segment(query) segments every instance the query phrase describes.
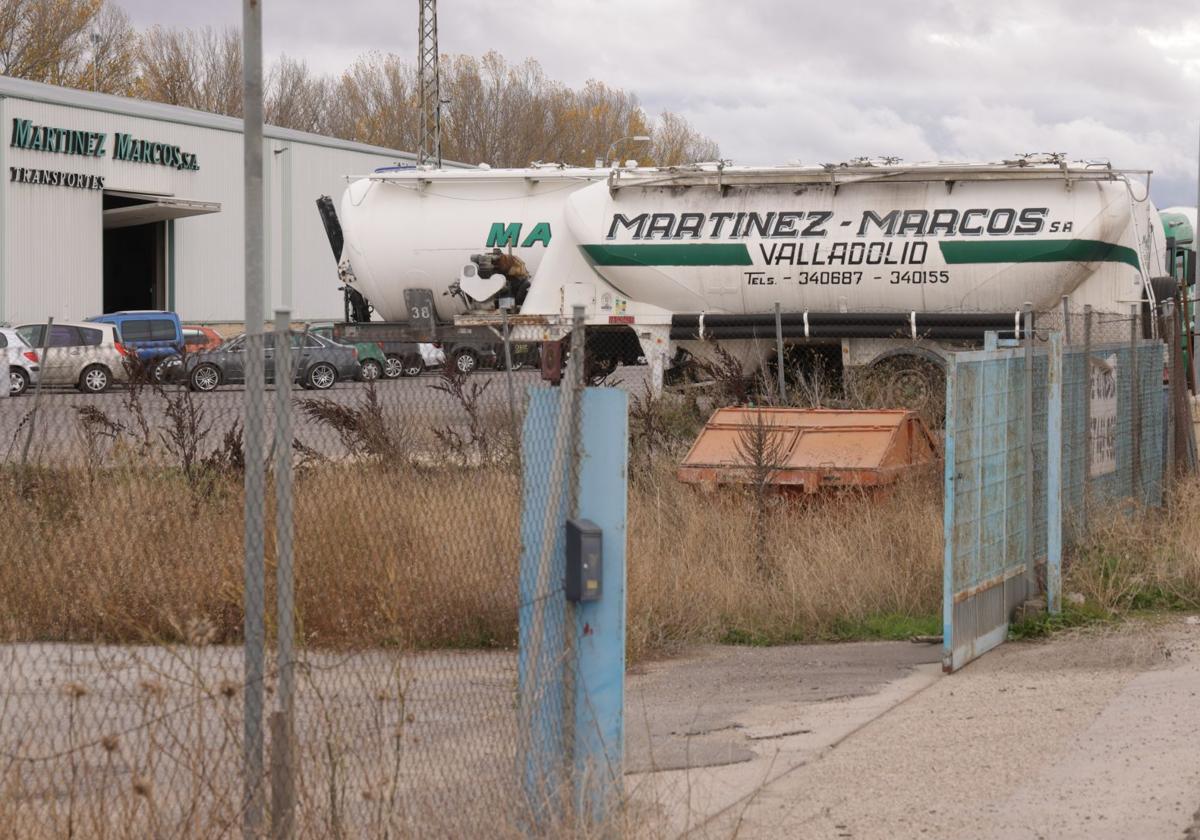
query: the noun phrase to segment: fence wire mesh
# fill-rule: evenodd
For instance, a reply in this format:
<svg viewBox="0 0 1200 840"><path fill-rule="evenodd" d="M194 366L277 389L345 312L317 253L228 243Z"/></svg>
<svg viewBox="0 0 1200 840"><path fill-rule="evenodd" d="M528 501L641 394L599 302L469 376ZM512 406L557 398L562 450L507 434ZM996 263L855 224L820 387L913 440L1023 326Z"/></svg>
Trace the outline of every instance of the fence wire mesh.
<svg viewBox="0 0 1200 840"><path fill-rule="evenodd" d="M550 525L572 512L576 430L526 416L531 389L548 388L536 343L486 341L402 346L333 337L331 331L294 324L291 332L241 336L188 353L157 382L154 367L98 357L115 380L103 393L80 393L67 338L46 348L40 392L0 402L0 432L7 448L2 487L8 522L0 582L0 737L5 831L14 836L227 836L239 833L249 794L262 797L268 832L287 810L295 837L386 836L458 837L518 835L565 794L564 698L571 697L562 573L521 528L521 504L542 503ZM262 341L267 381L293 381L292 393L269 384L261 419L265 509L246 504L246 361L252 341ZM247 685L246 617L257 612L267 640L261 680L264 752L258 769L244 742ZM245 512L266 553L260 608L246 600L243 530ZM519 701L518 633L526 620L550 627L529 657L535 664ZM294 593L277 590L278 558L287 550L290 500ZM562 476L557 488L526 486L525 476L553 473ZM291 468L291 499L277 509L280 479ZM523 546L534 558L532 578L518 574ZM295 650L279 658L291 611ZM561 527L554 526L551 548L561 549ZM586 371L592 382L615 371Z"/></svg>

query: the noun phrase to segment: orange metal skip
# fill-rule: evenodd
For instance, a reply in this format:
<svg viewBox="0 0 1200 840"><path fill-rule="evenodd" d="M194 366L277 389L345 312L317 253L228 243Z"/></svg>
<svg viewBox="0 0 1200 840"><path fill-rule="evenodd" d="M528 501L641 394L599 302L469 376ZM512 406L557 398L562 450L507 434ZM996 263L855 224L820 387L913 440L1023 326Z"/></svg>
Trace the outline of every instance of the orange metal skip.
<svg viewBox="0 0 1200 840"><path fill-rule="evenodd" d="M917 413L905 410L856 410L773 408L721 408L713 414L678 469L678 480L690 483L742 484L753 482L750 466L738 451L738 441L761 421L778 443L778 464L771 472L769 483L782 489L802 490L809 493L836 488L874 488L889 484L914 467L934 461L938 456L938 445Z"/></svg>

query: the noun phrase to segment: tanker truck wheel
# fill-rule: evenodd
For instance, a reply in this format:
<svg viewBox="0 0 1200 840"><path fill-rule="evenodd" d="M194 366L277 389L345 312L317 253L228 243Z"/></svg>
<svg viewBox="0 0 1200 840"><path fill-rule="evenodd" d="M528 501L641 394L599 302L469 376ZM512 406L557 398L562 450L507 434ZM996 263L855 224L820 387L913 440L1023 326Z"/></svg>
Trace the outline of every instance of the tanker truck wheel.
<svg viewBox="0 0 1200 840"><path fill-rule="evenodd" d="M944 369L933 361L917 357L901 356L884 360L874 367L884 383L883 394L888 408L903 408L919 412L926 421L935 427L939 427L944 423L946 382Z"/></svg>

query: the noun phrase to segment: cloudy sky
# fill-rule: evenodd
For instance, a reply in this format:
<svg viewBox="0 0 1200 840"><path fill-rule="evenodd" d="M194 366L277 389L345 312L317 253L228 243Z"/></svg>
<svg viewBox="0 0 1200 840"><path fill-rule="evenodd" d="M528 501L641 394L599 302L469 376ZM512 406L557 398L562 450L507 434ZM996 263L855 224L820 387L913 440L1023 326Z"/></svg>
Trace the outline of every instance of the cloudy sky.
<svg viewBox="0 0 1200 840"><path fill-rule="evenodd" d="M1111 160L1116 166L1154 170L1151 193L1160 207L1196 202L1200 91L1200 8L1184 2L1105 0L925 0L921 3L794 0L557 0L440 0L439 36L441 52L479 54L495 48L512 61L535 57L551 76L576 86L592 77L633 90L650 113L666 108L680 112L720 144L723 156L748 164L837 162L858 156L898 155L907 161L996 159L1024 152L1063 151L1075 158ZM320 71L338 72L368 49L415 56L417 0L264 0L264 47L270 59L284 51ZM182 4L148 0L119 0L137 25L240 25L241 5L235 0Z"/></svg>

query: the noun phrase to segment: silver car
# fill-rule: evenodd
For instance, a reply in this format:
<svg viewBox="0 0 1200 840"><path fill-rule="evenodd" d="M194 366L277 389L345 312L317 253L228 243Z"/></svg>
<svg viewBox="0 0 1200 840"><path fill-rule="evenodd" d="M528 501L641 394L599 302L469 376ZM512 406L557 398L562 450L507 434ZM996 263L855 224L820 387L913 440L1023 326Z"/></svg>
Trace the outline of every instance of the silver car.
<svg viewBox="0 0 1200 840"><path fill-rule="evenodd" d="M5 352L9 369L10 384L8 392L10 396L18 396L25 393L29 388L37 383L40 367L37 353L31 349L15 330L7 328L0 328L0 346Z"/></svg>
<svg viewBox="0 0 1200 840"><path fill-rule="evenodd" d="M356 378L359 366L356 348L345 346L309 333L293 332L291 338L294 380L306 389L326 390L332 387L336 381ZM236 384L245 382L245 362L246 336L242 334L213 350L188 354L184 359L186 381L193 390L207 392L225 384ZM264 372L267 382L274 382L276 371L273 337L267 335L267 345L264 351Z"/></svg>
<svg viewBox="0 0 1200 840"><path fill-rule="evenodd" d="M116 329L112 324L85 322L61 322L55 321L50 328L44 359L41 352L46 334L46 324L27 324L16 327L16 331L29 347L38 354L41 365L40 373L43 385L56 386L72 385L87 393L102 393L115 383L128 381L126 362L130 354L119 342Z"/></svg>

